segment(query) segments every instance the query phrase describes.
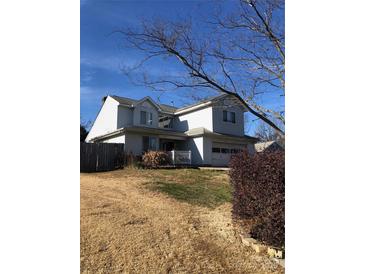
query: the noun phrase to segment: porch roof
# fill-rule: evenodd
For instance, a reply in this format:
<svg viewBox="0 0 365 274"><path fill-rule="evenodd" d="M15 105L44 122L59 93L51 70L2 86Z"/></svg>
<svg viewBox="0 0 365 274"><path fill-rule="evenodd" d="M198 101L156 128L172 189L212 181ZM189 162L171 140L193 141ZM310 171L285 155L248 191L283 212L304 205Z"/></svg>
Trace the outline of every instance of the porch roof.
<svg viewBox="0 0 365 274"><path fill-rule="evenodd" d="M121 128L103 135L101 135L90 140L91 141L98 141L121 135L123 135L127 132L136 133L149 134L158 135L159 138L167 139L182 140L186 140L189 138L204 136L208 136L213 138L217 140L223 140L230 141L255 143L259 140L257 138L245 135L240 136L218 133L210 131L203 127L196 128L185 132L179 131L175 131L171 129L159 128L153 128L137 126L126 126L128 127Z"/></svg>
<svg viewBox="0 0 365 274"><path fill-rule="evenodd" d="M220 133L210 131L203 127L198 127L200 128L195 128L190 130L184 133L191 137L206 136L213 137L211 138L217 139L231 141L242 141L246 142L255 143L258 141L258 138L246 135L240 136L233 135Z"/></svg>
<svg viewBox="0 0 365 274"><path fill-rule="evenodd" d="M123 135L127 132L136 133L141 133L158 135L160 137L158 138L171 139L181 140L185 140L189 137L183 132L175 131L170 129L158 128L154 128L135 126L127 126L108 133L103 135L98 136L90 140L93 141L97 141L102 140L121 135Z"/></svg>

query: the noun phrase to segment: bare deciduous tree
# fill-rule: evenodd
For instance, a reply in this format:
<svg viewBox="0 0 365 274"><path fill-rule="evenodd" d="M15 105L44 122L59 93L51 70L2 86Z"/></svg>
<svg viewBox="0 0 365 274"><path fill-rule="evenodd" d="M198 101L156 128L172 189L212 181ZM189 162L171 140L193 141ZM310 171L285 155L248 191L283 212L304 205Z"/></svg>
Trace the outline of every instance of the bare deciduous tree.
<svg viewBox="0 0 365 274"><path fill-rule="evenodd" d="M284 4L282 0L237 0L236 6L227 8L223 5L212 15L208 21L200 22L199 27L189 19L177 22L159 20L141 21L141 27L137 29L127 28L116 31L124 35L126 43L146 55L139 63L132 67L125 67L124 71L130 76L137 70L145 69L147 63L155 58L162 58L169 62L177 61L181 68L181 73L154 77L144 71L138 80L134 80L155 90L162 91L180 88L207 89L235 96L249 111L276 130L280 135L284 135L283 127L285 123L284 112L266 108L258 102L257 97L265 98L266 95L277 96L285 96L285 51L284 24L283 20L284 12ZM275 121L279 121L283 125L279 127Z"/></svg>
<svg viewBox="0 0 365 274"><path fill-rule="evenodd" d="M260 122L256 128L255 131L255 138L256 136L259 140L264 142L269 141L282 141L283 144L284 140L284 139L280 137L280 136L275 129L274 129L265 123L260 121Z"/></svg>

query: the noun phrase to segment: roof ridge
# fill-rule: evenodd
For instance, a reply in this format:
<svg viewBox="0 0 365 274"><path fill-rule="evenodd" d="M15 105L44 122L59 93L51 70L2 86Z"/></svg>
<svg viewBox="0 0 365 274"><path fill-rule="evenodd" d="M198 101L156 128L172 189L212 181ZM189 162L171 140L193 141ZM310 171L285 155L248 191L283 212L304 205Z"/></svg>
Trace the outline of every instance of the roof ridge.
<svg viewBox="0 0 365 274"><path fill-rule="evenodd" d="M138 101L144 98L144 97L138 100L139 99L128 98L130 97L125 97L117 95L108 95L111 97L116 97L121 99L125 99L129 100Z"/></svg>
<svg viewBox="0 0 365 274"><path fill-rule="evenodd" d="M162 103L156 102L154 99L147 95L139 99L135 99L121 96L117 95L107 95L109 96L116 100L120 103L128 103L126 104L140 102L146 99L152 100L156 105L160 107L160 106L165 107L170 109L166 110L162 110L169 112L174 113L194 107L208 102L228 95L229 94L221 93L219 94L214 96L208 97L207 98L188 105L182 107L178 107ZM121 102L118 100L124 100L128 102Z"/></svg>
<svg viewBox="0 0 365 274"><path fill-rule="evenodd" d="M163 106L170 107L168 108L178 109L178 107L175 107L175 106L162 103L157 103L158 105Z"/></svg>
<svg viewBox="0 0 365 274"><path fill-rule="evenodd" d="M205 103L218 98L221 97L226 96L229 94L221 93L218 95L212 96L205 99L199 101L192 104L187 105L177 109L177 111L178 111L190 108L190 107L197 106L197 105Z"/></svg>

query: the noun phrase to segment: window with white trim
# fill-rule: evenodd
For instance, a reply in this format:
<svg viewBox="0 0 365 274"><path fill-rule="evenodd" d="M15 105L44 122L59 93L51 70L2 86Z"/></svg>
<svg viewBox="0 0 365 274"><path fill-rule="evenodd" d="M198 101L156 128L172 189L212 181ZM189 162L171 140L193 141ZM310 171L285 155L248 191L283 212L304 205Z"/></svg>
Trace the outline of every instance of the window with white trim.
<svg viewBox="0 0 365 274"><path fill-rule="evenodd" d="M236 122L235 117L235 112L234 112L223 110L223 120L224 122L228 122L235 123Z"/></svg>
<svg viewBox="0 0 365 274"><path fill-rule="evenodd" d="M152 125L153 120L153 116L151 112L141 111L140 112L140 124L148 125Z"/></svg>
<svg viewBox="0 0 365 274"><path fill-rule="evenodd" d="M142 141L142 148L144 152L150 150L157 150L157 139L156 137L148 136L143 136Z"/></svg>
<svg viewBox="0 0 365 274"><path fill-rule="evenodd" d="M148 113L148 118L147 123L148 125L152 125L153 117L151 112Z"/></svg>

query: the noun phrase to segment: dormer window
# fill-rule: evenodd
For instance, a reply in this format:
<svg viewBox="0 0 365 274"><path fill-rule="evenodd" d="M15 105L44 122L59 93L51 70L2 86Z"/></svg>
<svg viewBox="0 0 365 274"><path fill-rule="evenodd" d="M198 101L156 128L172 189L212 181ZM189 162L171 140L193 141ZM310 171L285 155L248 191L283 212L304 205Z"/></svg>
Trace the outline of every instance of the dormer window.
<svg viewBox="0 0 365 274"><path fill-rule="evenodd" d="M235 119L235 112L231 112L229 111L223 110L223 121L225 122L229 122L234 123L236 122Z"/></svg>
<svg viewBox="0 0 365 274"><path fill-rule="evenodd" d="M140 114L140 124L147 125L152 125L153 118L152 113L144 111L141 111Z"/></svg>

